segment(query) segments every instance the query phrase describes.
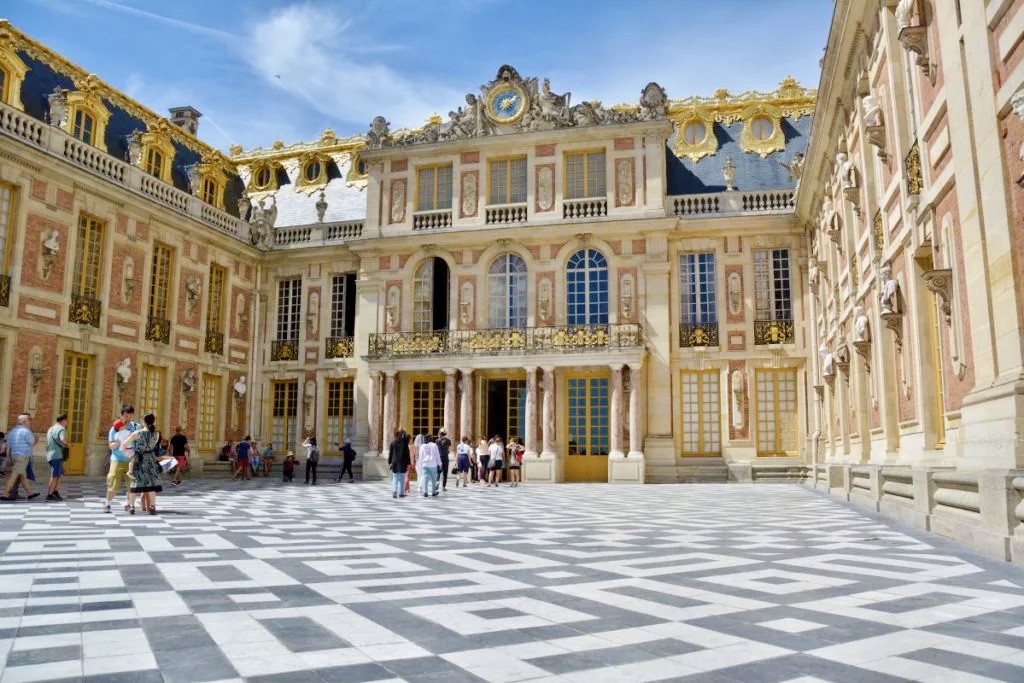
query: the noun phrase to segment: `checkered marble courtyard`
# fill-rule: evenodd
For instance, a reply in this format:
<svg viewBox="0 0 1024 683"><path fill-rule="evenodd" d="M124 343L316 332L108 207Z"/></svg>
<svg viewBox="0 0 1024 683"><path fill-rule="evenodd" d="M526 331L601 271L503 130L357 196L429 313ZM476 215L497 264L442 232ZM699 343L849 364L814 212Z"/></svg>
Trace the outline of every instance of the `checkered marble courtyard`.
<svg viewBox="0 0 1024 683"><path fill-rule="evenodd" d="M797 485L553 486L454 489L437 498L392 500L386 483L283 485L276 481L194 480L160 497L160 516L102 514L100 481L71 481L67 503L10 503L0 506L0 683L27 681L302 681L367 681L452 682L571 681L585 683L640 681L749 682L1024 681L1024 569L977 556L936 536L906 530Z"/></svg>

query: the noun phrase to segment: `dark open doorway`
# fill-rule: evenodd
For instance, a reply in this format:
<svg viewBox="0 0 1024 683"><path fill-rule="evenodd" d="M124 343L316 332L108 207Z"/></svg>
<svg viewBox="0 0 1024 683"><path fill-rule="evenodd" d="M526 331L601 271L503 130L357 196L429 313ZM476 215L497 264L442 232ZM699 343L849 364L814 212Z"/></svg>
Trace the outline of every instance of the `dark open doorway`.
<svg viewBox="0 0 1024 683"><path fill-rule="evenodd" d="M450 272L446 262L442 258L434 257L433 262L432 320L432 330L447 330L449 326L449 306Z"/></svg>

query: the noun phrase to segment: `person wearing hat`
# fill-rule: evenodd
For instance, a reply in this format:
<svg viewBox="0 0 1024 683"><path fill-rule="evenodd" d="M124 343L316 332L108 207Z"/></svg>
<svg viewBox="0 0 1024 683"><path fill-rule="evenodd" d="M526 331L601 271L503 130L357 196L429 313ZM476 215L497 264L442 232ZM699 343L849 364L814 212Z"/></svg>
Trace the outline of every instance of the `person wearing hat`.
<svg viewBox="0 0 1024 683"><path fill-rule="evenodd" d="M442 428L438 433L438 437L436 443L440 456L441 466L439 476L442 491L446 490L447 479L449 472L449 455L451 450L452 444L451 440L447 437L446 430Z"/></svg>

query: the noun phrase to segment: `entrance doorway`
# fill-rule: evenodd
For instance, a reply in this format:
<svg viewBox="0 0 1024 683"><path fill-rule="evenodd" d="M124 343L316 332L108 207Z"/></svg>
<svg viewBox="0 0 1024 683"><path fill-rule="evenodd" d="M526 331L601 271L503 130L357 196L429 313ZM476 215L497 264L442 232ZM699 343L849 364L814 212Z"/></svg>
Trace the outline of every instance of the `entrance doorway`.
<svg viewBox="0 0 1024 683"><path fill-rule="evenodd" d="M519 443L523 443L525 426L526 382L522 379L488 378L483 380L482 395L484 404L482 414L486 432L483 436L487 439L497 434L507 443L510 438L516 438Z"/></svg>
<svg viewBox="0 0 1024 683"><path fill-rule="evenodd" d="M416 271L413 302L414 310L413 322L415 331L420 332L447 330L449 326L449 306L450 272L447 264L442 258L433 257L424 261Z"/></svg>
<svg viewBox="0 0 1024 683"><path fill-rule="evenodd" d="M71 352L65 352L62 373L61 396L61 408L68 416L66 435L69 446L69 458L66 464L66 471L70 474L80 474L84 471L86 444L88 433L87 426L90 414L89 395L91 388L91 357Z"/></svg>
<svg viewBox="0 0 1024 683"><path fill-rule="evenodd" d="M608 455L610 447L610 382L606 374L581 374L572 373L566 379L567 419L566 423L567 447L565 466L565 481L590 482L606 482L608 474Z"/></svg>

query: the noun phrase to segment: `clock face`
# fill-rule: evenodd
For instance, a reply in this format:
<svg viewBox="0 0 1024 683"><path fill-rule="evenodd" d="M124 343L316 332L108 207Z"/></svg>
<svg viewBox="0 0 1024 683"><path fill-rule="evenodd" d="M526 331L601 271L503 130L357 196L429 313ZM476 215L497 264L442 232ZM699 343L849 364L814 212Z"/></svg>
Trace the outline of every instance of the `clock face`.
<svg viewBox="0 0 1024 683"><path fill-rule="evenodd" d="M503 85L492 90L488 97L486 111L489 118L496 123L501 124L512 123L522 116L525 110L525 93L519 88L513 85Z"/></svg>

